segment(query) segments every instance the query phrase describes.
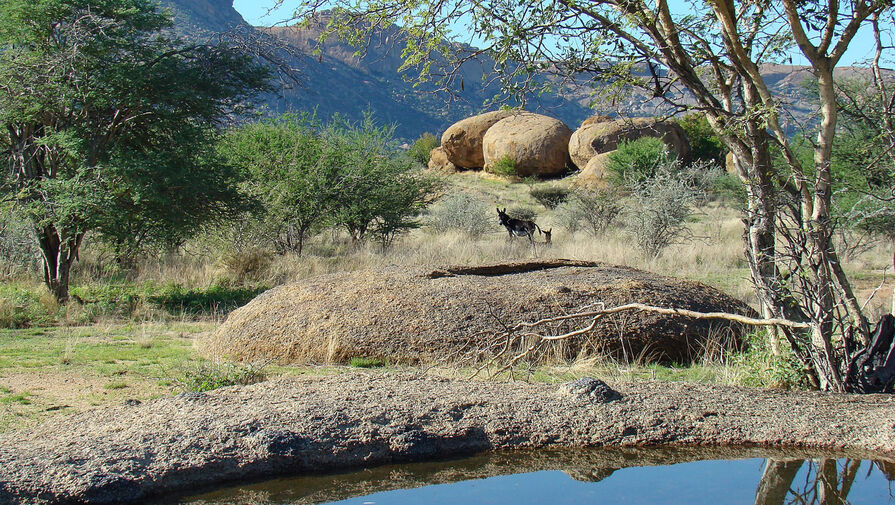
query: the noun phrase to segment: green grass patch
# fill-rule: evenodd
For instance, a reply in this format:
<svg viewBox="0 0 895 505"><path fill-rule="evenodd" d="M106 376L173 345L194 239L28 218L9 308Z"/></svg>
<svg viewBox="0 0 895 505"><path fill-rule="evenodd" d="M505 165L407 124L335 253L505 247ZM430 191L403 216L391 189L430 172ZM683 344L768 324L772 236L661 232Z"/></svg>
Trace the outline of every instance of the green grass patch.
<svg viewBox="0 0 895 505"><path fill-rule="evenodd" d="M128 387L128 383L121 381L117 381L119 382L115 382L107 383L104 387L105 389L110 390L117 390L124 389Z"/></svg>
<svg viewBox="0 0 895 505"><path fill-rule="evenodd" d="M377 358L363 357L354 357L350 359L350 366L354 368L379 368L384 367L387 365L386 361Z"/></svg>
<svg viewBox="0 0 895 505"><path fill-rule="evenodd" d="M247 385L261 382L266 379L266 375L262 368L254 365L240 365L229 363L202 363L195 366L185 368L179 376L175 378L175 383L183 390L189 392L203 392L234 385Z"/></svg>
<svg viewBox="0 0 895 505"><path fill-rule="evenodd" d="M30 405L32 402L31 398L33 395L28 392L21 392L23 393L7 394L3 395L5 396L0 396L0 404L9 405L13 404L26 405Z"/></svg>

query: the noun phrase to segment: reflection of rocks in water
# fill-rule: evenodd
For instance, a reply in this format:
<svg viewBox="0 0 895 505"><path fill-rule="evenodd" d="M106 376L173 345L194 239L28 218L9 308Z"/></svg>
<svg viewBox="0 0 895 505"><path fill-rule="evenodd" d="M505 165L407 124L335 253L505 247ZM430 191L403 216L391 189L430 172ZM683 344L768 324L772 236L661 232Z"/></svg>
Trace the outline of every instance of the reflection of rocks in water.
<svg viewBox="0 0 895 505"><path fill-rule="evenodd" d="M805 460L847 456L808 450L729 447L707 448L666 446L650 448L612 448L569 450L508 451L483 454L462 460L426 462L376 467L357 472L333 475L308 475L281 479L216 491L179 502L194 505L239 505L310 504L337 501L387 491L508 475L561 470L577 481L598 482L607 479L619 468L669 465L704 460L770 458L769 462L781 461L768 470L763 492L760 486L756 496L757 505L782 505L792 479ZM888 463L890 471L894 465Z"/></svg>
<svg viewBox="0 0 895 505"><path fill-rule="evenodd" d="M574 480L584 482L598 482L612 475L619 468L595 468L590 470L580 469L565 470L565 473Z"/></svg>

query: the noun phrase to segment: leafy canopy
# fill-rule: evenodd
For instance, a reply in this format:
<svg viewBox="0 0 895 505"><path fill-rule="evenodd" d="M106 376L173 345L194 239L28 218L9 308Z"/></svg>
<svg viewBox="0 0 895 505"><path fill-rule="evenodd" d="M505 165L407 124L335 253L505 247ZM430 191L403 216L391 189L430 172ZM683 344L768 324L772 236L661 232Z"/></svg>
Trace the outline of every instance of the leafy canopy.
<svg viewBox="0 0 895 505"><path fill-rule="evenodd" d="M268 70L224 42L187 44L172 37L170 16L149 0L9 0L0 4L0 139L10 169L2 180L2 198L31 220L44 257L46 282L61 300L67 297L68 272L85 233L96 230L126 254L149 236L176 241L200 225L229 215L242 204L234 188L236 174L212 154L211 147L220 127L254 95L267 87Z"/></svg>

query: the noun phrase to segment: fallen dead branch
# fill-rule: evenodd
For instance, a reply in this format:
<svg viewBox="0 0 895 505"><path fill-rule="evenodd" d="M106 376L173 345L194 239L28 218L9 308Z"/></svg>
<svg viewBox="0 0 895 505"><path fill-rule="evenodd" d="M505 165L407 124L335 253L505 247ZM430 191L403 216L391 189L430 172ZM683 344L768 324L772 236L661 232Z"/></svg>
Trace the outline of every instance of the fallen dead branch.
<svg viewBox="0 0 895 505"><path fill-rule="evenodd" d="M490 353L488 358L481 361L470 378L474 378L487 369L492 369L491 378L508 371L512 372L518 364L549 343L567 340L586 335L593 331L601 319L609 315L633 311L643 311L669 316L676 316L702 320L721 320L756 327L772 327L786 329L788 334L794 331L810 334L817 330L811 324L779 318L755 318L727 312L701 312L678 308L653 306L640 303L631 303L608 308L597 302L601 308L581 311L544 318L531 322L519 322L513 325L507 325L500 321L502 329L495 331L489 345L475 350L477 358ZM856 392L882 392L891 390L895 375L895 354L887 351L895 347L892 336L895 325L895 318L888 316L882 319L875 333L875 338L863 349L858 349L851 340L847 338L849 359L843 374ZM556 330L565 327L565 332Z"/></svg>

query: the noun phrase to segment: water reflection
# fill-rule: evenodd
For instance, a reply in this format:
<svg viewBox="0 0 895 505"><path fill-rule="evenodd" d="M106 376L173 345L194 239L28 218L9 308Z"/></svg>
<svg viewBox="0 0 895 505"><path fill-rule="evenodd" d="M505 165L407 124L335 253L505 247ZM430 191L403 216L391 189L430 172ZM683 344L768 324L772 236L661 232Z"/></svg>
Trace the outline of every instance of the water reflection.
<svg viewBox="0 0 895 505"><path fill-rule="evenodd" d="M677 504L833 505L886 504L895 505L895 463L856 460L843 454L772 451L752 448L720 449L665 448L653 449L535 451L487 454L457 461L419 463L380 467L346 474L291 477L222 489L195 496L158 502L166 504L217 505L267 505L339 503L344 504L483 504L620 504L624 503Z"/></svg>
<svg viewBox="0 0 895 505"><path fill-rule="evenodd" d="M851 503L848 498L862 465L862 460L846 458L838 460L830 458L814 460L785 460L767 459L756 494L755 505L846 505ZM892 484L895 479L895 465L890 462L875 462L866 464L869 476L875 469L888 481L890 502L893 495ZM800 470L803 477L799 481Z"/></svg>

